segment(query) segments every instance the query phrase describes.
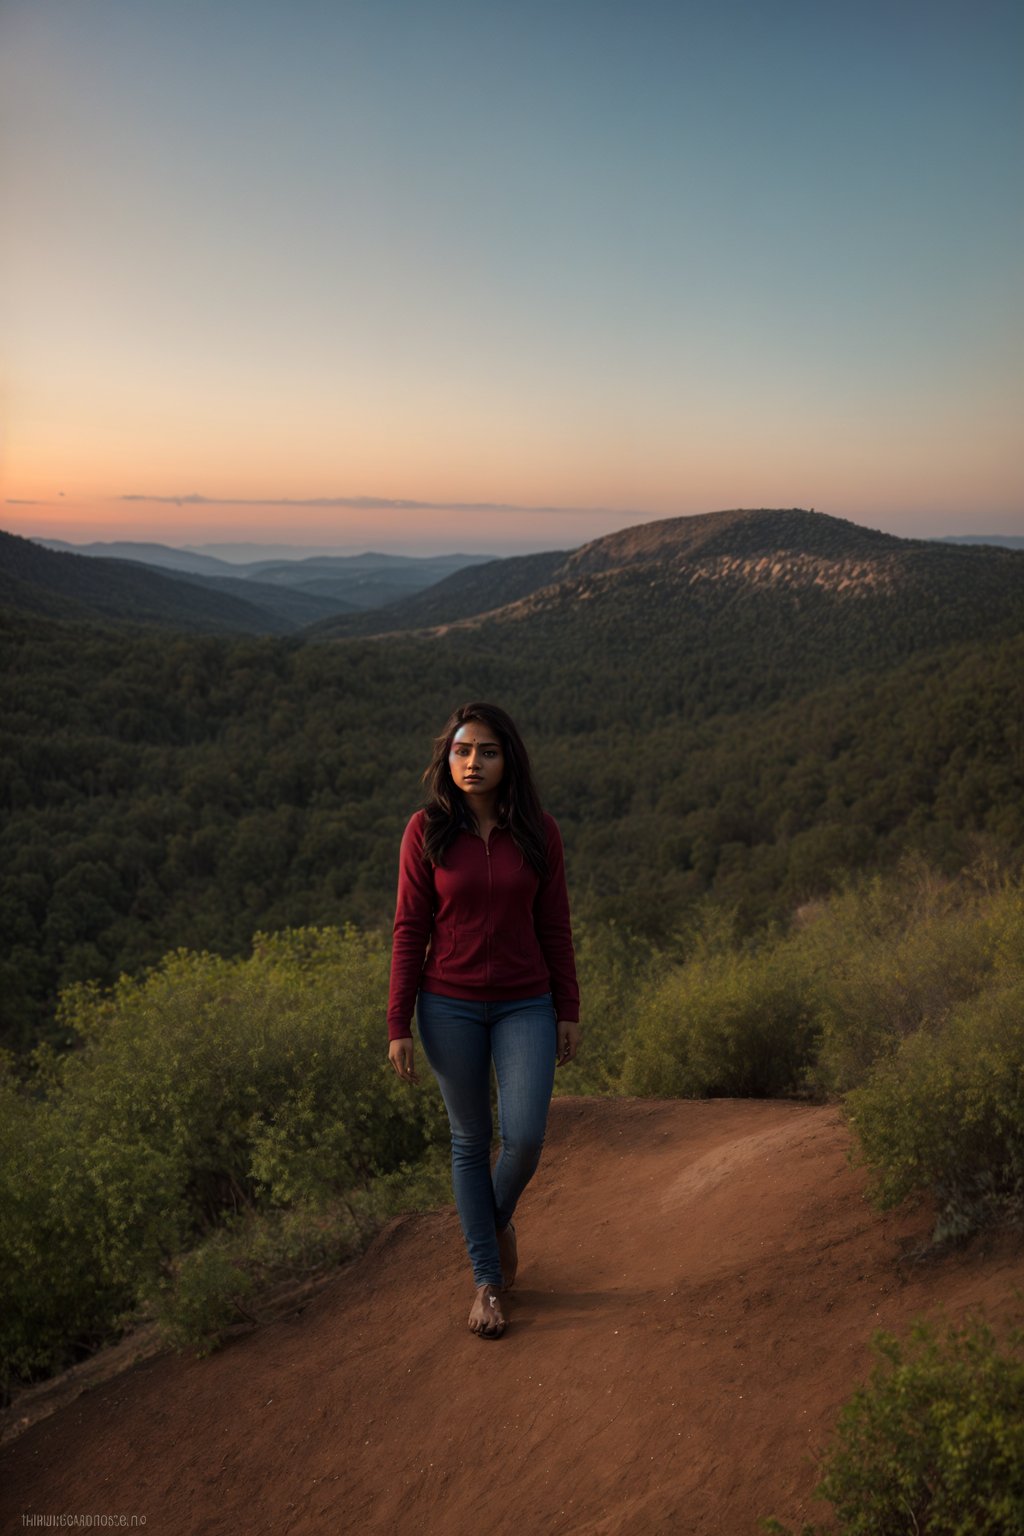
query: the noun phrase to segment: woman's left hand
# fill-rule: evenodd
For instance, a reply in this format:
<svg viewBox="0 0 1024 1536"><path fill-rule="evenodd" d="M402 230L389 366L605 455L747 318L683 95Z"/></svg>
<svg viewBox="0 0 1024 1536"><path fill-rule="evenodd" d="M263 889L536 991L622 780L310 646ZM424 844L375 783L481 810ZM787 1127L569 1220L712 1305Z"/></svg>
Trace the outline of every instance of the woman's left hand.
<svg viewBox="0 0 1024 1536"><path fill-rule="evenodd" d="M556 1068L574 1059L578 1051L581 1038L581 1029L578 1021L561 1020L557 1021L557 1045Z"/></svg>

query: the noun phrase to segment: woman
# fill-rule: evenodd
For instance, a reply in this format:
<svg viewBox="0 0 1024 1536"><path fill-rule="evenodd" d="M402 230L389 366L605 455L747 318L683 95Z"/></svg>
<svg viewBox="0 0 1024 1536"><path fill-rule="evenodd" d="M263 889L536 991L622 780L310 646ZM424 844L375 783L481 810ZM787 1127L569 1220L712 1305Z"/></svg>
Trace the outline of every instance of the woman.
<svg viewBox="0 0 1024 1536"><path fill-rule="evenodd" d="M423 1049L440 1085L451 1125L453 1190L476 1286L468 1327L481 1338L500 1338L506 1326L499 1293L514 1280L518 1254L511 1216L539 1162L556 1067L575 1058L579 1043L579 1003L561 837L555 820L540 808L523 742L509 715L495 706L476 702L456 709L437 741L425 775L427 806L412 817L402 838L388 1017L390 1061L401 1079L416 1082L411 1024L414 1005ZM491 1173L491 1061L497 1075L501 1153Z"/></svg>

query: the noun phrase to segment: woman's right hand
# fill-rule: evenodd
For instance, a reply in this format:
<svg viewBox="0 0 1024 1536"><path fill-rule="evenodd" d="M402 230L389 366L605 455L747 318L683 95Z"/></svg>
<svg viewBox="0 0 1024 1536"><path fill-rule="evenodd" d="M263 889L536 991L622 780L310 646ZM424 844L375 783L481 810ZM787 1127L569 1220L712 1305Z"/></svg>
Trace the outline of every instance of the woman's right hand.
<svg viewBox="0 0 1024 1536"><path fill-rule="evenodd" d="M397 1075L405 1081L412 1082L418 1082L418 1077L414 1065L414 1052L413 1041L411 1037L404 1037L390 1041L389 1048L389 1059Z"/></svg>

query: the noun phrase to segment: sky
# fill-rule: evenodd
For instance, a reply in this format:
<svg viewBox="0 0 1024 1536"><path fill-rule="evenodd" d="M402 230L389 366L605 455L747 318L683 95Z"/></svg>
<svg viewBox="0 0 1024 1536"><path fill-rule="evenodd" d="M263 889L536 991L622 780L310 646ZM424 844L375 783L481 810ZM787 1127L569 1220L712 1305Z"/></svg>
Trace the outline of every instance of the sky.
<svg viewBox="0 0 1024 1536"><path fill-rule="evenodd" d="M28 536L200 544L255 540L321 548L496 552L568 547L634 522L730 507L805 506L901 534L1024 533L1024 197L1024 7L1016 0L515 0L0 0L0 527Z"/></svg>

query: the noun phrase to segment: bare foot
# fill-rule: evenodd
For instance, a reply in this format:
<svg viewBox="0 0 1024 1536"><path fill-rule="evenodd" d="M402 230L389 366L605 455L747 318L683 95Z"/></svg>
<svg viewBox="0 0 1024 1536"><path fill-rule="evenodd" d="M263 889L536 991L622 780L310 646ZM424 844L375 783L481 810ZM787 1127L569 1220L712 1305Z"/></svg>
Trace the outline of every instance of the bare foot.
<svg viewBox="0 0 1024 1536"><path fill-rule="evenodd" d="M518 1265L517 1243L514 1225L510 1222L505 1228L497 1232L497 1237L503 1277L503 1289L511 1289L515 1279Z"/></svg>
<svg viewBox="0 0 1024 1536"><path fill-rule="evenodd" d="M506 1328L506 1320L502 1312L497 1288L489 1284L478 1286L475 1299L469 1315L469 1329L483 1338L499 1338Z"/></svg>

